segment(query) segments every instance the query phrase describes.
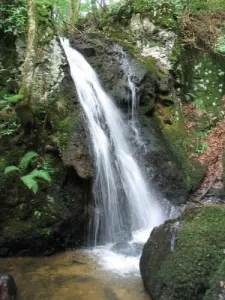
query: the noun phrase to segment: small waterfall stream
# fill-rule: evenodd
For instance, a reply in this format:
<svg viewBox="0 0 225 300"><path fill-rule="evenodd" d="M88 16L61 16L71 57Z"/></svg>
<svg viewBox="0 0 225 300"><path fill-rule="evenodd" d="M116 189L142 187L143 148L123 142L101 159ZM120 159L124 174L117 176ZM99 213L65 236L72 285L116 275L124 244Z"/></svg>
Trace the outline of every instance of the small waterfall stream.
<svg viewBox="0 0 225 300"><path fill-rule="evenodd" d="M70 70L77 92L80 103L84 111L92 142L95 164L95 181L93 191L95 206L94 239L95 245L100 244L114 243L123 240L132 239L129 232L133 233L133 240L144 242L149 235L152 228L162 223L166 218L152 190L148 185L140 168L133 155L134 151L128 141L132 131L129 123L116 106L111 98L106 93L102 87L96 73L81 54L71 47L68 40L61 38L61 43L63 47L70 66ZM133 86L132 93L133 104L132 105L132 118L135 118L135 113L136 107L134 103L135 99L135 86ZM143 231L145 233L143 241ZM132 89L132 80L130 83Z"/></svg>
<svg viewBox="0 0 225 300"><path fill-rule="evenodd" d="M139 98L138 89L134 82L133 81L133 77L135 76L134 72L131 67L129 63L128 55L127 54L120 45L116 45L116 50L120 52L122 56L121 60L122 64L122 68L127 77L128 82L131 93L131 106L129 102L129 104L131 107L131 120L134 122L137 118L138 111L139 105Z"/></svg>
<svg viewBox="0 0 225 300"><path fill-rule="evenodd" d="M120 63L122 63L121 67L124 73L127 77L127 81L131 92L131 100L128 104L128 112L129 118L128 122L130 127L133 132L134 138L138 145L140 149L146 151L146 147L141 138L138 128L139 123L138 120L138 116L140 100L140 95L139 93L140 91L134 81L135 76L135 72L131 66L130 61L130 60L126 51L119 45L117 45L114 47L116 51L120 53L121 55Z"/></svg>

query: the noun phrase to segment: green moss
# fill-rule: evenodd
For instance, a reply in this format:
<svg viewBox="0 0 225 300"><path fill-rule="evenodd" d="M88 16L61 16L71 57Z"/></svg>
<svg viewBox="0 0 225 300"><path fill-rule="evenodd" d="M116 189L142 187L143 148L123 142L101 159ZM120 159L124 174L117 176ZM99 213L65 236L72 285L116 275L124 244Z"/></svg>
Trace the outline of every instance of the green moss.
<svg viewBox="0 0 225 300"><path fill-rule="evenodd" d="M46 231L50 228L43 228L37 227L35 222L29 222L26 220L11 220L7 225L6 223L3 229L2 236L4 239L6 244L7 243L11 243L12 241L16 243L21 240L27 240L28 242L31 240L38 239L40 243L43 243L45 239L46 239L50 236L46 234Z"/></svg>
<svg viewBox="0 0 225 300"><path fill-rule="evenodd" d="M153 19L154 24L159 26L163 28L170 29L175 29L178 27L178 23L176 18L174 16L174 11L171 10L173 9L167 8L165 11L162 6L162 9L158 9L158 13L157 14Z"/></svg>
<svg viewBox="0 0 225 300"><path fill-rule="evenodd" d="M73 131L74 125L74 121L71 116L68 116L63 119L63 120L59 122L59 128L57 134L56 134L59 139L60 145L62 150L65 149L69 141L69 138L71 134Z"/></svg>
<svg viewBox="0 0 225 300"><path fill-rule="evenodd" d="M180 59L182 50L181 50L183 46L182 47L182 42L181 40L177 40L174 47L173 48L172 54L169 56L169 60L173 63L175 63L179 61Z"/></svg>
<svg viewBox="0 0 225 300"><path fill-rule="evenodd" d="M210 281L209 288L206 293L206 294L203 299L204 300L220 299L219 296L221 294L225 295L224 294L225 286L224 280L225 282L225 260L223 260L218 269L213 276Z"/></svg>
<svg viewBox="0 0 225 300"><path fill-rule="evenodd" d="M217 55L212 54L201 51L189 47L182 52L183 77L183 81L185 82L184 91L184 103L185 101L185 95L190 94L194 95L194 100L193 104L202 115L205 115L201 118L197 118L202 131L210 130L215 127L216 123L224 118L224 105L222 101L222 97L225 92L225 87L224 72L225 62L224 58Z"/></svg>
<svg viewBox="0 0 225 300"><path fill-rule="evenodd" d="M152 111L154 107L155 101L154 99L149 98L149 100L147 104L140 106L140 110L139 108L140 114L146 114Z"/></svg>
<svg viewBox="0 0 225 300"><path fill-rule="evenodd" d="M206 167L202 165L196 160L190 158L187 151L187 147L189 144L184 122L183 115L175 110L175 108L171 106L167 107L163 107L166 116L158 115L158 119L161 125L161 127L164 137L167 139L173 153L176 158L180 164L185 176L186 180L186 185L189 191L193 191L198 186L204 175L206 170ZM169 124L164 123L168 117Z"/></svg>
<svg viewBox="0 0 225 300"><path fill-rule="evenodd" d="M5 169L8 164L6 159L4 157L0 157L0 171L4 169Z"/></svg>
<svg viewBox="0 0 225 300"><path fill-rule="evenodd" d="M7 87L5 87L1 89L0 92L0 96L1 100L3 97L4 99L7 94L8 94L8 90Z"/></svg>
<svg viewBox="0 0 225 300"><path fill-rule="evenodd" d="M70 129L73 124L71 116L67 116L66 118L59 122L59 125L60 129L64 129L68 127L69 127Z"/></svg>
<svg viewBox="0 0 225 300"><path fill-rule="evenodd" d="M225 208L219 207L203 207L187 218L183 228L178 232L177 241L175 252L163 263L158 275L161 281L166 284L168 293L173 295L173 300L190 300L188 299L197 300L202 299L207 289L209 288L210 280L219 268L224 259L224 251L225 247L224 230ZM210 300L215 299L214 297L210 298L206 297L205 299Z"/></svg>
<svg viewBox="0 0 225 300"><path fill-rule="evenodd" d="M159 95L159 99L162 103L163 105L163 101L165 103L173 103L175 99L174 99L169 95L170 96L166 95Z"/></svg>
<svg viewBox="0 0 225 300"><path fill-rule="evenodd" d="M147 68L147 69L151 71L160 77L166 77L169 75L165 72L162 72L157 65L157 60L154 58L150 56L149 57L137 56L136 58L142 62Z"/></svg>

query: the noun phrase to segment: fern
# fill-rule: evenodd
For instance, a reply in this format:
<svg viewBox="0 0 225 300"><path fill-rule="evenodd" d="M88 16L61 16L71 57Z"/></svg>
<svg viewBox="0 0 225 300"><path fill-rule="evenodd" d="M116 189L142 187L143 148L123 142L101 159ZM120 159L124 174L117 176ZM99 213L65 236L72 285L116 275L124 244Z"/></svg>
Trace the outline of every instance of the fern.
<svg viewBox="0 0 225 300"><path fill-rule="evenodd" d="M19 163L19 168L21 171L25 171L28 167L29 164L32 160L33 159L38 157L39 155L35 152L31 151L31 152L26 153L22 159L21 160L20 165Z"/></svg>
<svg viewBox="0 0 225 300"><path fill-rule="evenodd" d="M29 174L22 177L21 178L22 182L35 194L37 193L38 189L38 184L35 179L38 178L40 178L48 182L52 181L51 180L50 176L48 172L43 170L39 170L35 169L30 173Z"/></svg>
<svg viewBox="0 0 225 300"><path fill-rule="evenodd" d="M18 171L19 173L20 171L20 169L18 167L14 166L9 166L5 168L5 174L7 174Z"/></svg>
<svg viewBox="0 0 225 300"><path fill-rule="evenodd" d="M27 175L22 177L21 178L21 179L25 186L29 187L27 188L29 189L35 194L37 193L38 189L38 185L36 181L30 176L30 174Z"/></svg>
<svg viewBox="0 0 225 300"><path fill-rule="evenodd" d="M24 185L35 194L37 193L39 187L38 186L38 182L35 180L39 178L47 182L51 182L51 178L48 172L48 171L41 169L35 169L30 173L21 177L20 178ZM31 160L39 156L36 152L30 152L26 153L20 162L19 167L13 166L8 166L5 170L5 174L6 174L17 171L20 172L25 172L28 167Z"/></svg>
<svg viewBox="0 0 225 300"><path fill-rule="evenodd" d="M43 170L38 170L37 169L33 170L30 174L26 175L29 176L33 179L38 178L42 179L48 182L51 182L51 180L50 176L48 172Z"/></svg>

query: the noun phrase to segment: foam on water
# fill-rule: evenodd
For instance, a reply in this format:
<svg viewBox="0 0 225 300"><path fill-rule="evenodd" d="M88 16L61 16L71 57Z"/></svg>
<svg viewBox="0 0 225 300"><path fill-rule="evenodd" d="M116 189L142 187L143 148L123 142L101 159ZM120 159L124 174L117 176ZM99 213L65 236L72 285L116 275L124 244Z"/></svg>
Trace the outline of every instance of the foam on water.
<svg viewBox="0 0 225 300"><path fill-rule="evenodd" d="M101 267L105 270L113 272L121 276L129 276L130 274L140 276L139 268L139 264L140 256L127 256L110 251L114 243L109 243L103 246L98 246L92 249L87 251L90 255L96 258ZM133 239L128 243L132 244L133 243L144 244L147 240L150 235L151 229L144 229L133 232Z"/></svg>

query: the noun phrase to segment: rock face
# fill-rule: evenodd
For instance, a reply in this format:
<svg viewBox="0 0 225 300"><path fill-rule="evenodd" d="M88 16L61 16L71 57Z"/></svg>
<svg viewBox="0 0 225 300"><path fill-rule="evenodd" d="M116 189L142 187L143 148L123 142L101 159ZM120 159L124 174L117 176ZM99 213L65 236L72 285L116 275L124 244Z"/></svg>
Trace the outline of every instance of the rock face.
<svg viewBox="0 0 225 300"><path fill-rule="evenodd" d="M131 244L128 242L118 242L111 248L111 252L112 251L116 253L121 254L125 256L139 256L141 253L143 246L142 244L138 244L138 243Z"/></svg>
<svg viewBox="0 0 225 300"><path fill-rule="evenodd" d="M77 100L73 83L70 77L68 65L58 40L54 38L49 43L42 45L37 49L36 66L34 74L34 82L32 88L32 105L35 121L34 130L31 136L25 137L21 135L20 126L15 114L5 114L8 119L3 119L0 111L0 123L4 122L10 126L12 117L18 128L9 136L0 134L0 191L1 195L0 224L0 256L16 255L49 254L62 249L84 245L87 237L89 213L88 207L91 200L91 184L93 172L89 148L88 136L81 108ZM41 160L45 165L52 178L51 185L39 184L39 189L36 195L29 191L21 182L19 176L4 176L4 168L9 165L17 165L24 154L32 150L40 154ZM11 47L10 57L5 50L1 62L4 72L0 74L0 80L6 95L15 92L17 81L12 80L17 74L23 60L25 46L22 39L15 41L8 41L6 46ZM37 166L33 164L27 171L28 173Z"/></svg>
<svg viewBox="0 0 225 300"><path fill-rule="evenodd" d="M180 165L170 150L170 146L163 136L156 121L152 116L155 104L159 101L159 95L166 95L173 92L173 78L166 76L160 77L155 70L149 70L146 66L130 56L126 50L111 40L101 37L96 34L90 34L85 42L82 37L78 36L74 39L71 39L71 45L83 54L98 74L103 86L121 108L129 120L130 116L132 92L128 79L128 73L131 72L131 81L135 84L140 103L139 116L139 122L136 124L139 130L141 142L138 141L135 135L131 142L136 150L136 157L145 170L150 183L153 184L158 193L160 198L165 198L176 205L184 203L187 197L187 189Z"/></svg>
<svg viewBox="0 0 225 300"><path fill-rule="evenodd" d="M85 43L81 37L77 36L75 39L71 39L71 45L84 55L88 61L97 73L105 89L118 103L126 109L131 100L131 92L127 78L127 76L124 72L123 61L123 56L128 54L124 53L125 49L124 49L110 40L93 34L89 36L88 42ZM136 60L128 56L127 57L128 63L133 75L132 78L133 81L139 89L140 100L142 104L149 104L149 112L153 107L156 96L155 94L157 82L157 77L153 72L149 72L147 68ZM89 50L93 48L93 52Z"/></svg>
<svg viewBox="0 0 225 300"><path fill-rule="evenodd" d="M167 71L172 69L171 55L172 55L175 46L176 38L176 34L171 30L165 30L155 25L149 17L150 16L142 16L139 12L131 17L129 29L135 37L137 41L137 46L140 51L142 56L149 57L149 56L153 57L159 61L157 62L163 70Z"/></svg>
<svg viewBox="0 0 225 300"><path fill-rule="evenodd" d="M0 275L0 300L16 300L17 298L17 288L14 280L12 276L10 275Z"/></svg>
<svg viewBox="0 0 225 300"><path fill-rule="evenodd" d="M145 287L151 296L153 300L202 300L223 299L224 291L224 278L225 274L224 267L224 256L225 242L223 237L225 228L224 225L225 209L222 207L203 207L189 210L184 215L177 219L168 221L163 225L153 230L149 239L144 247L140 262L140 267L141 273Z"/></svg>

